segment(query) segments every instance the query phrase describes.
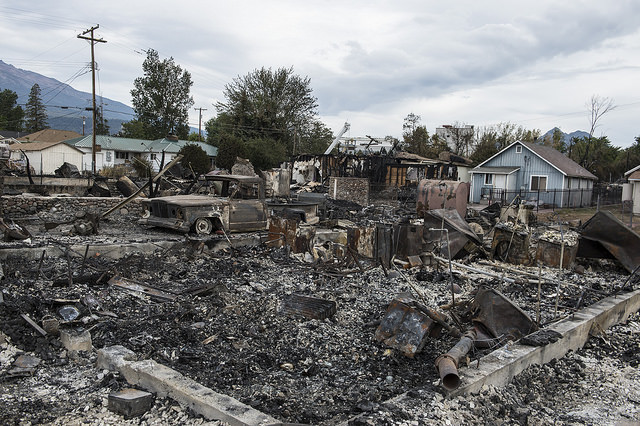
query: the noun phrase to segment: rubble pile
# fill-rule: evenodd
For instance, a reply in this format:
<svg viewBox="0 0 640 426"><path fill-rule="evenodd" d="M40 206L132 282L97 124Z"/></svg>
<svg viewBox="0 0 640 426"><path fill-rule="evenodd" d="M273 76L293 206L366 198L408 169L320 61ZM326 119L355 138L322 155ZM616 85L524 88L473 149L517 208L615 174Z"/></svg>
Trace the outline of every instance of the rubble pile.
<svg viewBox="0 0 640 426"><path fill-rule="evenodd" d="M13 279L5 284L5 308L2 321L15 326L6 331L14 343L50 362L59 362L61 348L48 345L46 339L35 345L29 325L23 322L18 313L26 313L37 320L49 315L59 317L57 300L73 301L82 314L72 325L90 329L94 347L122 344L138 353L167 365L222 393L232 396L260 410L287 421L318 423L340 416L345 419L359 411L357 407L385 400L425 382L425 369L445 347L447 341L433 340L417 359L411 360L380 345L374 338L375 327L392 295L410 289L403 278L387 279L379 266L360 276L333 277L324 275L321 269L305 268L286 257L283 250L254 249L213 257L185 248L165 254L131 256L107 267L111 271L176 295L175 301L156 302L151 298L124 292L100 282L69 287L51 287L51 283L41 279L33 282L38 264L7 263L5 268ZM301 294L336 301L338 311L329 319L317 320L281 313L283 301L291 294ZM434 305L445 303L448 298L444 282L429 284L432 298L424 302ZM50 260L42 268L65 271L67 262ZM91 266L101 270L107 266L99 263Z"/></svg>
<svg viewBox="0 0 640 426"><path fill-rule="evenodd" d="M372 263L362 272L354 268L339 274L320 263L302 264L289 255L285 249L247 248L211 252L206 241L192 240L172 249L149 255L138 254L113 262L100 257L88 259L84 267L89 279L78 277L81 259L74 259L72 285L68 285L68 260L48 258L43 262L8 259L4 265L2 328L12 345L41 359L47 368L69 368L68 364L89 367L95 355L87 353L73 359L55 336L41 336L19 316L24 313L37 322L52 317L60 321L60 330L89 329L94 348L121 344L145 358L152 358L216 390L284 421L317 424L338 422L363 412L368 414L388 400L408 390L424 388L436 393L437 375L433 366L436 357L457 341L445 333L438 339L428 339L421 351L411 359L377 341L373 334L392 298L399 293L411 293L426 306L438 308L451 302L447 274L418 269L386 271ZM541 324L572 311L581 297L583 306L612 291L623 277L613 270L608 280L588 271L584 275L546 270L543 279L571 281L571 286L543 286ZM477 285L485 284L499 289L535 317L536 311L530 283L506 283L491 277L462 273L455 273L459 316L464 319L464 305L471 300ZM290 295L302 295L335 302L337 311L326 319L310 319L283 309ZM104 383L93 371L83 383L63 386L81 386L84 392L98 392L105 386L112 390L126 384L114 377ZM115 276L145 285L164 293L144 293L127 291L108 283ZM74 306L81 315L67 321L60 315L60 307ZM103 409L103 396L97 397L89 409ZM537 268L517 267L524 272L538 273ZM3 374L14 360L2 362ZM477 359L483 352L474 351L469 360ZM560 313L553 309L558 294ZM63 414L54 410L50 416Z"/></svg>
<svg viewBox="0 0 640 426"><path fill-rule="evenodd" d="M525 340L541 345L558 338L544 328L602 299L637 286L638 276L628 270L633 258L621 267L615 246L604 244L611 257L576 260L579 233L522 223L519 212L504 222L496 215L480 215L472 228L458 212L430 210L418 218L405 208L383 203L363 207L352 202L326 199L320 225L304 224L291 238L299 247L280 244L295 217L281 218L283 238L267 241L271 231L229 235L223 231L197 235L141 226L127 209L104 219L70 208L50 207L32 218L30 239L3 243L6 249L42 249L42 257L4 253L0 286L0 381L7 390L0 397L3 424L24 422L64 424L89 418L105 424L121 424L122 418L113 412L109 395L131 387L118 372L95 369L95 349L120 345L134 352L139 360L152 359L216 391L286 423L321 424L406 424L503 422L523 424L553 421L565 423L626 418L640 420L637 399L623 401L607 389L594 390L584 384L608 376L618 379L635 399L640 389L636 384L640 337L637 314L632 322L594 337L587 347L551 364L530 367L503 389L485 388L479 395L451 397L442 386L454 391L459 381L447 386L435 366L467 336L471 344L451 360L457 368L477 366L484 355L540 328L543 333ZM156 397L137 422L199 424L203 419L166 398ZM157 250L134 252L114 260L100 253L89 255L89 245L123 245L129 243L157 244ZM589 407L571 408L569 400L599 394L603 402L617 403L627 411L589 413ZM483 315L482 299L492 306L501 306L497 316ZM510 333L516 315L527 327ZM52 246L62 248L60 257L45 255ZM515 316L500 318L508 305ZM592 243L604 243L596 234Z"/></svg>

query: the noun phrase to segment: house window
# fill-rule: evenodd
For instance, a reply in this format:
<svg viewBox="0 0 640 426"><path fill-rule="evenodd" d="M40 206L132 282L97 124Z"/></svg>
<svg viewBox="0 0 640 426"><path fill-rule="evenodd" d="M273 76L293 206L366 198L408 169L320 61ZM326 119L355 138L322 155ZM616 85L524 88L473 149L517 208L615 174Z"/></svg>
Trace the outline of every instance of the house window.
<svg viewBox="0 0 640 426"><path fill-rule="evenodd" d="M491 174L487 173L483 176L485 176L484 180L484 184L487 185L492 185L493 183L493 175Z"/></svg>
<svg viewBox="0 0 640 426"><path fill-rule="evenodd" d="M112 160L112 155L111 151L107 151L106 154L106 162L111 162Z"/></svg>
<svg viewBox="0 0 640 426"><path fill-rule="evenodd" d="M516 153L522 153L522 145L516 145L515 149L516 151Z"/></svg>
<svg viewBox="0 0 640 426"><path fill-rule="evenodd" d="M129 159L129 153L127 152L122 152L116 151L115 154L115 158L117 159L121 159L125 160Z"/></svg>
<svg viewBox="0 0 640 426"><path fill-rule="evenodd" d="M546 191L547 189L547 176L537 176L533 175L532 177L531 175L531 183L530 187L532 191Z"/></svg>
<svg viewBox="0 0 640 426"><path fill-rule="evenodd" d="M151 153L150 158L151 156L151 160L156 160L156 155L155 153Z"/></svg>

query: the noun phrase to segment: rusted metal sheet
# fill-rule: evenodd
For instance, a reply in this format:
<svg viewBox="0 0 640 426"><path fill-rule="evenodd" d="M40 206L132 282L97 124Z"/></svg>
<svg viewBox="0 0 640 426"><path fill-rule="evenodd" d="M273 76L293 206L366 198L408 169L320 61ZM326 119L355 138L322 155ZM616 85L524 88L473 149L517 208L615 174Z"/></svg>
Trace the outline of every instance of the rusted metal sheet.
<svg viewBox="0 0 640 426"><path fill-rule="evenodd" d="M597 254L597 245L601 246L620 262L631 274L640 264L640 235L635 232L619 220L611 213L607 211L599 211L595 215L582 225L580 231L581 237L577 254L580 257L593 257L594 253ZM583 250L583 243L586 247Z"/></svg>
<svg viewBox="0 0 640 426"><path fill-rule="evenodd" d="M394 254L392 248L392 235L393 229L392 225L380 223L376 225L375 247L375 251L374 255L376 260L382 262L385 267L389 267L391 259Z"/></svg>
<svg viewBox="0 0 640 426"><path fill-rule="evenodd" d="M562 245L563 244L539 239L536 254L536 259L548 266L553 267L560 267L560 260L562 257L562 268L569 269L575 261L578 250L578 245L567 245L566 243L563 250Z"/></svg>
<svg viewBox="0 0 640 426"><path fill-rule="evenodd" d="M418 217L423 217L426 211L436 209L453 209L457 210L461 217L465 217L466 213L470 187L469 183L464 182L433 180L425 179L419 182L417 191L416 206Z"/></svg>
<svg viewBox="0 0 640 426"><path fill-rule="evenodd" d="M441 330L442 326L433 320L426 314L411 306L412 299L406 295L401 295L390 303L386 313L375 333L375 338L389 346L403 352L406 356L411 357L421 350L422 346L426 343L425 336L437 337Z"/></svg>
<svg viewBox="0 0 640 426"><path fill-rule="evenodd" d="M452 258L460 257L466 254L469 250L463 250L470 242L477 246L481 246L482 242L469 225L460 215L457 210L449 209L437 209L426 211L424 217L424 233L425 249L428 251L434 251L446 255L448 249ZM449 234L449 244L447 247L447 241L446 234L438 230L442 228L444 218L444 229L447 229Z"/></svg>
<svg viewBox="0 0 640 426"><path fill-rule="evenodd" d="M293 294L282 301L281 310L282 314L295 315L300 315L306 318L323 320L332 316L337 312L337 305L335 301L296 294Z"/></svg>
<svg viewBox="0 0 640 426"><path fill-rule="evenodd" d="M376 228L375 226L372 227L347 227L347 236L348 246L354 250L360 255L367 258L372 259L375 257Z"/></svg>
<svg viewBox="0 0 640 426"><path fill-rule="evenodd" d="M289 246L293 253L302 253L309 252L311 248L313 238L315 235L315 228L300 226L298 220L274 216L271 216L269 223L269 231L267 239L267 244L271 247L276 247Z"/></svg>
<svg viewBox="0 0 640 426"><path fill-rule="evenodd" d="M406 224L401 223L394 226L393 241L396 256L402 258L406 258L410 256L418 255L423 252L423 233L424 227L420 225Z"/></svg>
<svg viewBox="0 0 640 426"><path fill-rule="evenodd" d="M482 324L486 330L490 332L494 338L498 339L502 342L509 340L515 341L528 334L537 330L538 328L533 320L521 309L497 290L485 287L481 287L474 298L471 309L473 322Z"/></svg>
<svg viewBox="0 0 640 426"><path fill-rule="evenodd" d="M529 255L529 246L530 238L528 233L523 231L519 231L503 225L498 224L494 229L494 234L491 247L490 258L492 259L496 258L509 263L527 265L531 263Z"/></svg>

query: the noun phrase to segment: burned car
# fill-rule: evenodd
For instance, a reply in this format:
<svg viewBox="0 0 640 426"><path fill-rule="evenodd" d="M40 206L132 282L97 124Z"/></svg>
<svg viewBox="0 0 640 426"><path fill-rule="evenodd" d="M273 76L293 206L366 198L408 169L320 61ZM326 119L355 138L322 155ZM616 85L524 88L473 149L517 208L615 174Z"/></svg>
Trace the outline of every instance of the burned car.
<svg viewBox="0 0 640 426"><path fill-rule="evenodd" d="M258 177L231 175L206 175L207 182L216 196L202 195L177 195L141 200L144 211L140 224L162 227L184 232L194 232L198 234L209 234L213 232L247 232L267 229L267 206L264 199L264 185L262 179Z"/></svg>

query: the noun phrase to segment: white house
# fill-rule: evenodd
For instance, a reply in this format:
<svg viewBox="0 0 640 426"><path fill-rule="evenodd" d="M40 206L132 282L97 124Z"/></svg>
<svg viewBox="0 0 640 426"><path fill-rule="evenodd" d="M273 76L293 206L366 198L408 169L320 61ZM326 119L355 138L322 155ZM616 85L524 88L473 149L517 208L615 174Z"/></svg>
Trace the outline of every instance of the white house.
<svg viewBox="0 0 640 426"><path fill-rule="evenodd" d="M633 203L632 211L634 215L640 215L640 164L634 168L626 172L625 175L631 187L631 199Z"/></svg>
<svg viewBox="0 0 640 426"><path fill-rule="evenodd" d="M163 152L165 156L165 165L175 157L181 148L188 144L195 144L201 147L211 159L212 165L217 153L217 148L206 143L164 138L156 140L149 140L126 138L102 135L96 135L96 171L109 167L132 163L135 158L147 160L151 163L155 171L159 171ZM84 153L81 170L92 171L93 144L92 135L69 140L65 142L75 147Z"/></svg>
<svg viewBox="0 0 640 426"><path fill-rule="evenodd" d="M80 170L82 170L83 151L75 147L65 144L63 140L58 142L41 142L15 143L8 146L11 153L11 159L17 161L25 160L24 155L28 158L30 167L32 167L36 174L43 175L52 174L65 162L75 165Z"/></svg>

